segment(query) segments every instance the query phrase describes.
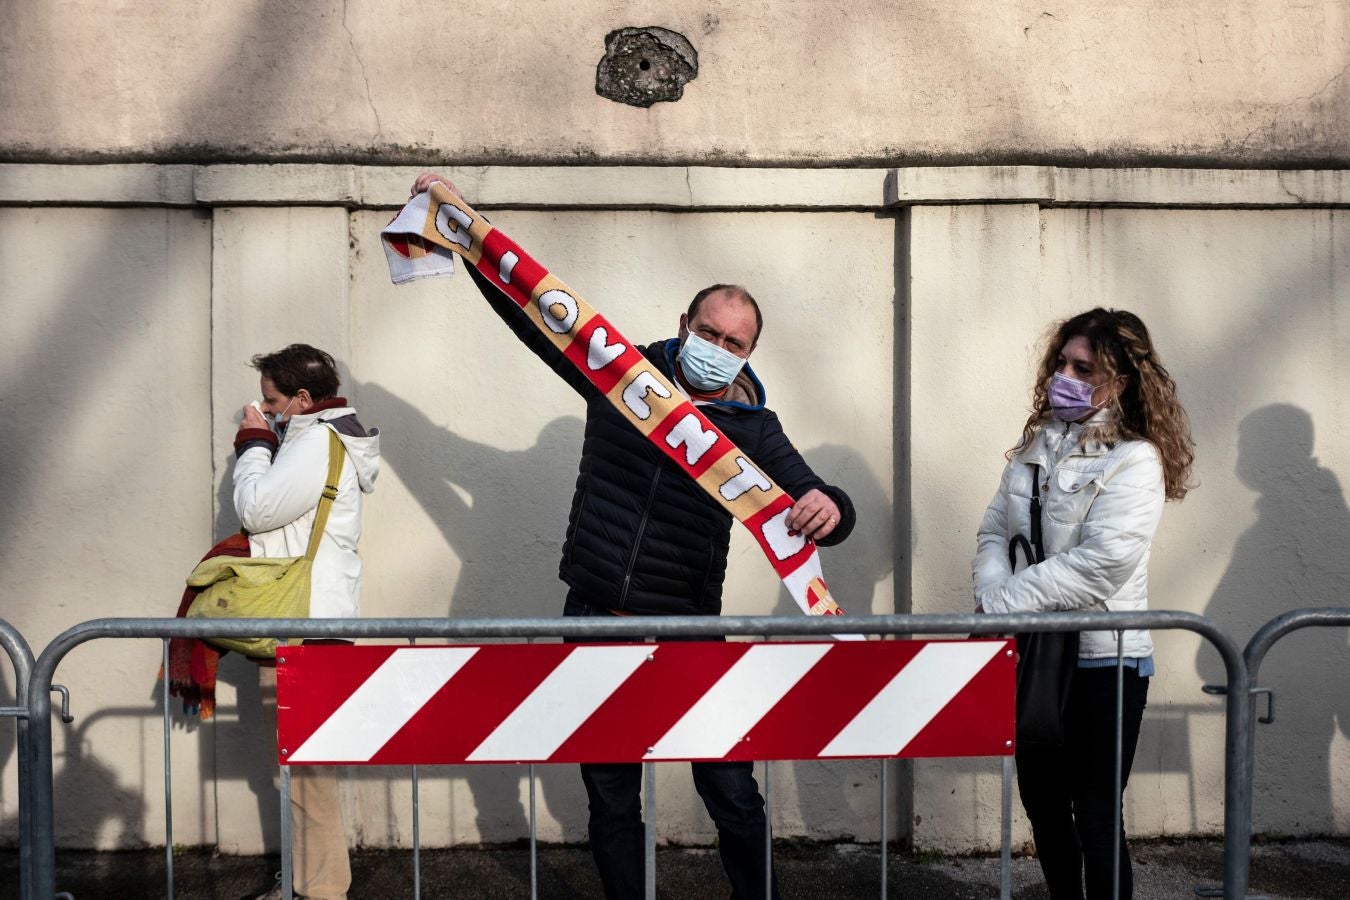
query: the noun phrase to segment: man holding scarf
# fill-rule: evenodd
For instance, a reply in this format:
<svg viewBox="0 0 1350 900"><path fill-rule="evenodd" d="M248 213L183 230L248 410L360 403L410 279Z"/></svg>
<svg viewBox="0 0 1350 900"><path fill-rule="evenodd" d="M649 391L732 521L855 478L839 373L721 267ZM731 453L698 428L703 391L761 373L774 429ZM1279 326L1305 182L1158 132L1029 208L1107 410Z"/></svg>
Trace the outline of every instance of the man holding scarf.
<svg viewBox="0 0 1350 900"><path fill-rule="evenodd" d="M579 472L560 568L560 579L569 587L563 615L719 615L733 518L640 432L529 320L525 312L472 266L466 267L486 300L515 334L588 402ZM765 407L765 389L748 364L763 327L757 302L743 287L718 283L699 292L679 319L678 336L637 348L777 484L796 499L786 519L791 531L827 547L844 541L855 524L853 505L844 491L819 479L787 438L775 413ZM639 800L641 767L639 763L581 765L589 800L589 837L607 899L630 898L643 895L643 830ZM764 805L750 762L694 763L694 784L718 830L720 855L736 898L764 897ZM438 181L459 195L447 178L424 172L413 185L414 196Z"/></svg>

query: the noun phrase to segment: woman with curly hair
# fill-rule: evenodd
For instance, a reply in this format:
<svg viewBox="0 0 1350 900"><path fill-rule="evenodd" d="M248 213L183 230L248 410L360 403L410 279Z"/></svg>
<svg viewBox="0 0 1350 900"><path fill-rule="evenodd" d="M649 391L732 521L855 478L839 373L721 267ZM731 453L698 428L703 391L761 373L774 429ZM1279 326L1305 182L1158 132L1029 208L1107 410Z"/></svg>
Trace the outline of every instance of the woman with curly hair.
<svg viewBox="0 0 1350 900"><path fill-rule="evenodd" d="M1145 324L1131 312L1096 308L1055 324L1049 331L1032 394L1032 409L979 529L973 571L976 609L988 613L1088 610L1134 611L1146 609L1150 546L1166 500L1181 500L1186 494L1194 454L1188 418L1177 397L1176 384L1159 359ZM1121 790L1128 780L1154 666L1152 641L1148 631L1086 632L1080 636L1059 740L1036 744L1019 737L1016 758L1020 796L1032 827L1037 854L1052 900L1083 900L1112 897L1115 823L1120 822L1120 898L1132 897L1132 877L1121 817L1122 798L1115 790L1117 640L1124 658Z"/></svg>

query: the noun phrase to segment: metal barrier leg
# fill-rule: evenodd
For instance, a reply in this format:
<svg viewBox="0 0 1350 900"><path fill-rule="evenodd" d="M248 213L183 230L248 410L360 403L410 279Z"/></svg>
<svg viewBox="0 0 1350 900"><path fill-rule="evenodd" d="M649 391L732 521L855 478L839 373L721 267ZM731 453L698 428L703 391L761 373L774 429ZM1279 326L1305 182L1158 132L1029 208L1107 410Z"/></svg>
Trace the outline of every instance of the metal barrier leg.
<svg viewBox="0 0 1350 900"><path fill-rule="evenodd" d="M1001 900L1011 900L1011 835L1013 770L1014 760L1012 756L1002 756L1001 761L1001 804L1000 895Z"/></svg>
<svg viewBox="0 0 1350 900"><path fill-rule="evenodd" d="M537 872L537 824L536 801L536 766L532 762L529 766L529 810L530 880L531 900L537 900L538 895Z"/></svg>
<svg viewBox="0 0 1350 900"><path fill-rule="evenodd" d="M655 786L655 763L643 762L644 847L644 864L645 896L646 900L656 900L656 873L655 806L654 800Z"/></svg>
<svg viewBox="0 0 1350 900"><path fill-rule="evenodd" d="M538 896L537 869L537 830L536 791L537 785L535 764L531 763L528 770L529 774L529 847L531 900L537 900ZM526 640L526 644L533 645L535 639L531 637Z"/></svg>
<svg viewBox="0 0 1350 900"><path fill-rule="evenodd" d="M37 896L34 889L33 852L34 833L32 820L31 789L31 759L27 750L29 725L28 718L18 718L16 722L16 745L18 761L19 834L20 848L19 871L21 900L33 900Z"/></svg>
<svg viewBox="0 0 1350 900"><path fill-rule="evenodd" d="M765 844L765 865L764 870L765 882L764 895L766 900L771 900L772 896L772 791L770 769L770 761L765 759L763 774L764 785L765 815L764 840Z"/></svg>
<svg viewBox="0 0 1350 900"><path fill-rule="evenodd" d="M1243 660L1230 661L1225 653L1229 690L1226 698L1224 864L1223 888L1225 900L1243 900L1247 897L1252 825L1252 800L1251 793L1254 752L1254 718L1255 702L1248 692L1252 681Z"/></svg>
<svg viewBox="0 0 1350 900"><path fill-rule="evenodd" d="M888 893L887 877L888 873L888 820L889 816L888 803L887 760L883 758L880 762L880 775L879 779L881 796L880 801L881 818L880 823L880 895L882 900L886 900Z"/></svg>
<svg viewBox="0 0 1350 900"><path fill-rule="evenodd" d="M413 848L414 886L414 900L420 900L421 869L420 862L420 787L418 766L412 765L411 773Z"/></svg>
<svg viewBox="0 0 1350 900"><path fill-rule="evenodd" d="M291 784L290 766L282 764L280 768L280 830L281 882L283 900L294 900L293 889L292 845Z"/></svg>
<svg viewBox="0 0 1350 900"><path fill-rule="evenodd" d="M1122 874L1121 869L1121 846L1123 827L1123 798L1121 769L1123 757L1123 631L1116 630L1117 646L1115 708L1114 764L1113 779L1113 802L1117 810L1117 814L1113 822L1113 867L1112 894L1113 900L1119 900Z"/></svg>
<svg viewBox="0 0 1350 900"><path fill-rule="evenodd" d="M16 676L14 713L16 734L17 775L19 834L19 900L33 900L34 894L32 857L34 833L32 828L30 792L31 787L28 736L29 685L33 664L31 649L21 635L7 622L0 620L0 644L7 653Z"/></svg>
<svg viewBox="0 0 1350 900"><path fill-rule="evenodd" d="M411 770L412 814L413 844L414 892L414 900L420 900L421 869L420 862L420 787L418 765L412 765ZM416 638L412 636L409 640L410 647L416 645Z"/></svg>
<svg viewBox="0 0 1350 900"><path fill-rule="evenodd" d="M45 681L38 675L30 684L28 707L30 715L27 752L29 757L31 778L27 800L31 809L31 821L32 886L29 892L31 897L50 897L55 894L52 741L50 686L50 675Z"/></svg>
<svg viewBox="0 0 1350 900"><path fill-rule="evenodd" d="M166 900L174 900L174 876L172 812L171 714L170 709L169 640L165 638L162 642L163 690L163 743L164 766L166 865Z"/></svg>

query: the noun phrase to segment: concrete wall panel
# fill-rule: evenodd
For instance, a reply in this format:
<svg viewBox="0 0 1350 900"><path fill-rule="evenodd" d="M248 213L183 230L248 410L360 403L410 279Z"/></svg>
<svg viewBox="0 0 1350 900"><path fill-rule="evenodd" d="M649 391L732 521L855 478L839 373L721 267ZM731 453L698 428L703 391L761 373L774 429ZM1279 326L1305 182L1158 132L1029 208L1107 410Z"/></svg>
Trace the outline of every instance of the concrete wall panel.
<svg viewBox="0 0 1350 900"><path fill-rule="evenodd" d="M1001 455L1019 431L1028 357L1022 334L1035 335L1047 317L1041 308L1039 251L1040 209L1032 204L915 207L910 214L908 307L909 315L909 492L908 542L912 560L910 587L913 613L971 612L970 565L979 519L997 485L1003 462ZM916 846L963 850L998 843L1000 762L982 760L919 760L913 764L913 836ZM1019 820L1018 840L1026 839Z"/></svg>

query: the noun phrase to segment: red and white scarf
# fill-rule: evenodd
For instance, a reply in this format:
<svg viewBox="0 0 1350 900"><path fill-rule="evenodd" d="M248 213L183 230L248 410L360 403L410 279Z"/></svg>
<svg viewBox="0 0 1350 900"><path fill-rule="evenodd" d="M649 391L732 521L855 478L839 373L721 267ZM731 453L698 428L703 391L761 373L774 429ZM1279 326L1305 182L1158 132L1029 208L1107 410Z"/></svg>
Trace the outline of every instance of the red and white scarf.
<svg viewBox="0 0 1350 900"><path fill-rule="evenodd" d="M825 584L816 545L788 529L787 519L795 500L775 484L707 418L600 313L439 182L410 201L381 233L394 284L453 273L453 255L459 255L513 300L578 369L645 436L750 531L800 608L809 615L843 615Z"/></svg>

